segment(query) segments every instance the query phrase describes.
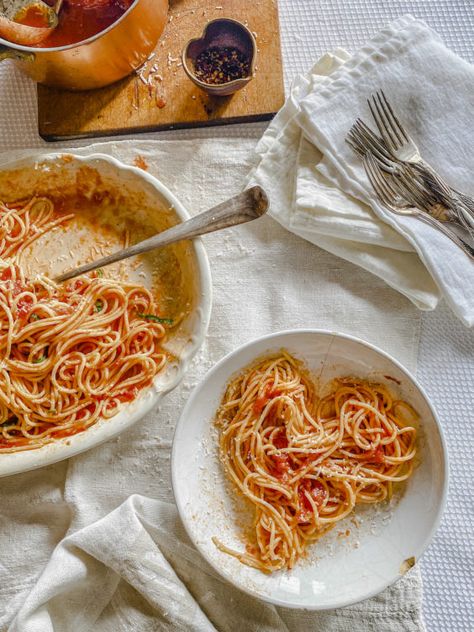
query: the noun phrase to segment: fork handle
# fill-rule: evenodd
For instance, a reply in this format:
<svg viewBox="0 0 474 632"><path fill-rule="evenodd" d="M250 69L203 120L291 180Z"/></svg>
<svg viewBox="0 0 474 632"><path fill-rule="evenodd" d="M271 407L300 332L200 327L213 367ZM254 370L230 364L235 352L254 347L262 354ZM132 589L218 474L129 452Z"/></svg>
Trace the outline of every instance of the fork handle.
<svg viewBox="0 0 474 632"><path fill-rule="evenodd" d="M464 251L466 255L474 261L474 248L457 235L440 221L433 217L423 212L421 212L416 216L426 223L434 227L445 235L449 238L460 248Z"/></svg>
<svg viewBox="0 0 474 632"><path fill-rule="evenodd" d="M190 239L257 219L267 212L269 203L266 193L258 186L254 186L206 211L183 222L175 225L145 240L100 259L70 270L55 278L55 282L60 283L107 265L120 261L130 257L148 252L153 249L166 246L186 239Z"/></svg>
<svg viewBox="0 0 474 632"><path fill-rule="evenodd" d="M472 214L474 217L474 198L459 191L455 189L451 190L460 198L463 203L469 210Z"/></svg>
<svg viewBox="0 0 474 632"><path fill-rule="evenodd" d="M460 224L466 228L474 238L474 200L468 196L450 187L446 181L436 172L434 168L422 159L417 165L428 178L432 187L439 193L443 201L448 208L454 212Z"/></svg>

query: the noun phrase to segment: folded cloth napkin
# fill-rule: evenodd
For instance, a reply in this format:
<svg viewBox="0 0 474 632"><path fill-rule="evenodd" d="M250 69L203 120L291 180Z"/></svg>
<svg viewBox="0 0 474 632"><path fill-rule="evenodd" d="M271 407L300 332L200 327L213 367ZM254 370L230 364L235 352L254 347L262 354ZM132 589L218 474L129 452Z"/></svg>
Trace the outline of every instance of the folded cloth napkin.
<svg viewBox="0 0 474 632"><path fill-rule="evenodd" d="M291 231L326 249L367 269L407 296L421 309L434 309L442 295L466 326L474 324L474 265L465 254L437 230L415 219L396 216L378 202L365 174L361 160L345 142L345 136L357 117L371 121L367 98L382 87L419 146L423 156L455 187L468 193L474 194L471 175L474 168L474 156L470 150L474 134L469 112L474 112L474 96L471 89L474 79L474 68L447 49L433 31L421 22L407 15L386 27L352 57L341 49L323 56L308 73L295 81L286 104L270 126L257 147L257 162L249 177L249 181L259 183L266 188L270 196L273 216Z"/></svg>
<svg viewBox="0 0 474 632"><path fill-rule="evenodd" d="M26 599L9 632L48 632L54 630L77 632L95 630L103 632L153 632L157 631L184 632L237 632L306 632L311 629L320 632L421 632L424 628L418 605L421 599L421 586L416 571L412 570L399 582L377 597L350 608L317 613L277 608L259 601L229 587L204 560L188 539L173 504L133 494L119 507L102 519L66 537L55 550L38 583Z"/></svg>

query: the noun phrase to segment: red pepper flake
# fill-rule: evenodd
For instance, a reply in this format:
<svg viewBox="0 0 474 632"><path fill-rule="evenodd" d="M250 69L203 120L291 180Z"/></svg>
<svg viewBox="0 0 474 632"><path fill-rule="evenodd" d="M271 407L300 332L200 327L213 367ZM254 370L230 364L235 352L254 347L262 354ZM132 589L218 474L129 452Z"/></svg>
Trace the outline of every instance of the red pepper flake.
<svg viewBox="0 0 474 632"><path fill-rule="evenodd" d="M243 52L234 47L225 47L213 46L203 51L196 57L195 64L195 76L200 80L208 84L224 84L237 79L248 77L250 73L250 60Z"/></svg>
<svg viewBox="0 0 474 632"><path fill-rule="evenodd" d="M76 280L72 283L68 285L66 289L67 289L68 292L80 292L84 289L85 285L85 282L79 279L77 280Z"/></svg>
<svg viewBox="0 0 474 632"><path fill-rule="evenodd" d="M12 295L14 298L20 294L26 289L22 284L20 281L14 281L13 284L12 291Z"/></svg>

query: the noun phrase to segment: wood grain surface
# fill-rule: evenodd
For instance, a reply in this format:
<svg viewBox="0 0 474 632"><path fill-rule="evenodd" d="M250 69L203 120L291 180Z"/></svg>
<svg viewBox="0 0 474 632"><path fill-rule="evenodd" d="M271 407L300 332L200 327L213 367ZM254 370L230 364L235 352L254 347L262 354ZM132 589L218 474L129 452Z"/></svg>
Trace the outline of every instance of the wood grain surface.
<svg viewBox="0 0 474 632"><path fill-rule="evenodd" d="M188 127L193 127L270 119L284 103L284 94L277 0L171 0L168 24L153 56L137 73L109 87L89 92L69 92L38 85L39 134L47 140L70 139ZM207 22L220 17L229 17L242 21L257 37L258 53L255 77L243 90L229 97L210 97L194 85L186 75L181 64L181 52L188 39L200 36Z"/></svg>

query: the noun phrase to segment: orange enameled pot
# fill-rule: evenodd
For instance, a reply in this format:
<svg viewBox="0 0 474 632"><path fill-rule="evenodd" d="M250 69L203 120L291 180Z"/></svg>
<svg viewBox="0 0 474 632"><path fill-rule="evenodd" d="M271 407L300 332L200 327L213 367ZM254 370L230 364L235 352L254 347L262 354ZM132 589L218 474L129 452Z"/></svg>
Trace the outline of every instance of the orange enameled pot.
<svg viewBox="0 0 474 632"><path fill-rule="evenodd" d="M18 45L0 38L0 59L12 58L21 70L35 81L51 86L72 90L84 90L98 88L115 82L129 74L142 65L153 50L166 25L168 10L168 0L135 0L132 6L115 22L105 30L79 43L53 48L39 48Z"/></svg>

